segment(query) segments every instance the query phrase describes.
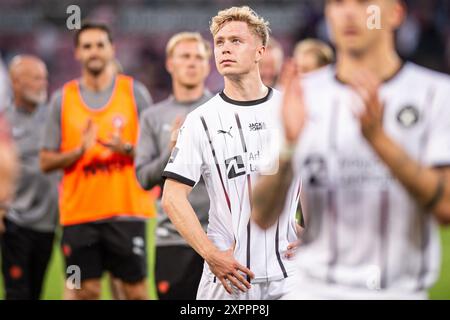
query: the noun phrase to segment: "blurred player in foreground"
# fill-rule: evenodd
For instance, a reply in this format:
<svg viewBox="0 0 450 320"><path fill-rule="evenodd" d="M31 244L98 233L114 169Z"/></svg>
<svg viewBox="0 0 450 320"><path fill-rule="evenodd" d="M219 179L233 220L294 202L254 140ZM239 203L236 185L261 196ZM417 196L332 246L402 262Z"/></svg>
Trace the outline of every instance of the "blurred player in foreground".
<svg viewBox="0 0 450 320"><path fill-rule="evenodd" d="M3 114L0 111L0 236L5 230L3 219L6 213L7 206L9 204L14 193L14 184L16 180L18 167L16 150L12 142L10 128Z"/></svg>
<svg viewBox="0 0 450 320"><path fill-rule="evenodd" d="M256 188L254 200L254 219L262 225L272 225L276 219L282 199L272 196L272 189L280 190L276 195L285 193L293 172L301 172L303 183L303 203L306 214L306 232L304 236L304 245L297 253L298 274L292 281L287 299L311 298L324 299L348 298L353 299L422 299L427 297L427 290L435 281L439 273L440 259L439 236L437 222L450 223L450 81L449 77L401 60L395 50L394 44L395 32L404 19L405 9L402 2L397 0L371 0L381 11L381 25L374 29L368 27L367 3L355 0L327 0L325 12L337 50L337 64L322 69L304 78L302 85L292 70L283 102L282 115L285 131L286 145L280 155L280 170L276 175L266 176Z"/></svg>

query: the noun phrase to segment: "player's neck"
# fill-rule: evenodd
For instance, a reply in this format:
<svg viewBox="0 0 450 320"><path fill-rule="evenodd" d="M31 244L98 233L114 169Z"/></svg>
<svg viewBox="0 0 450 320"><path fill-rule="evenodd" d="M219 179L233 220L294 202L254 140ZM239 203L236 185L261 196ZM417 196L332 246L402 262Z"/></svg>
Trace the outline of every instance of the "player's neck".
<svg viewBox="0 0 450 320"><path fill-rule="evenodd" d="M114 79L114 74L110 72L105 68L100 74L96 75L91 74L91 73L85 70L83 70L81 81L83 87L91 91L98 92L102 91L109 87L112 83Z"/></svg>
<svg viewBox="0 0 450 320"><path fill-rule="evenodd" d="M268 93L268 89L263 83L258 72L254 74L249 74L244 77L224 77L224 94L231 99L238 101L251 101L261 99L265 97Z"/></svg>
<svg viewBox="0 0 450 320"><path fill-rule="evenodd" d="M199 85L192 87L188 87L181 84L175 81L172 82L173 88L173 95L176 101L184 103L185 102L190 102L198 100L203 96L205 87L204 88L204 83L200 83Z"/></svg>
<svg viewBox="0 0 450 320"><path fill-rule="evenodd" d="M391 48L386 48L380 47L377 49L368 50L365 54L355 55L343 52L338 52L336 67L337 78L344 82L349 82L353 74L358 70L364 69L370 71L382 81L392 78L392 76L396 74L401 67L402 61L393 47Z"/></svg>

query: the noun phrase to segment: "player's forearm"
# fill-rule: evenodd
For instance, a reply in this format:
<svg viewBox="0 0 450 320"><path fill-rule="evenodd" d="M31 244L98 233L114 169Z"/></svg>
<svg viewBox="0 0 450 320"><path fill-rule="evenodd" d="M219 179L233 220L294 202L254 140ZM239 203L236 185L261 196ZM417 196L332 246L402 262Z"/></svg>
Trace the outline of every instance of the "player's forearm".
<svg viewBox="0 0 450 320"><path fill-rule="evenodd" d="M153 160L145 163L139 159L139 154L136 160L136 176L140 184L144 189L148 190L159 184L163 181L162 177L162 173L170 157L170 151L166 149L163 153Z"/></svg>
<svg viewBox="0 0 450 320"><path fill-rule="evenodd" d="M78 148L72 151L64 152L60 152L44 150L40 151L40 167L43 172L50 172L52 171L66 168L72 165L82 157L83 153L83 148Z"/></svg>
<svg viewBox="0 0 450 320"><path fill-rule="evenodd" d="M450 182L449 175L444 171L432 168L425 167L413 159L397 144L389 137L384 132L380 132L377 136L370 141L374 149L382 160L389 168L391 172L417 201L421 206L433 212L439 220L446 223L450 222Z"/></svg>
<svg viewBox="0 0 450 320"><path fill-rule="evenodd" d="M285 202L285 195L287 195L292 181L293 175L292 165L290 160L282 160L280 159L278 172L273 175L267 175L261 176L253 192L253 217L255 222L260 226L264 228L270 227L276 221L283 209Z"/></svg>
<svg viewBox="0 0 450 320"><path fill-rule="evenodd" d="M209 240L200 223L197 216L194 211L187 198L187 194L171 189L166 180L162 200L162 207L180 234L195 251L207 261L208 261L210 256L217 250L213 243Z"/></svg>
<svg viewBox="0 0 450 320"><path fill-rule="evenodd" d="M0 138L0 206L6 202L9 201L13 193L14 188L14 184L16 180L18 172L17 158L16 151L12 144L8 142L2 141Z"/></svg>

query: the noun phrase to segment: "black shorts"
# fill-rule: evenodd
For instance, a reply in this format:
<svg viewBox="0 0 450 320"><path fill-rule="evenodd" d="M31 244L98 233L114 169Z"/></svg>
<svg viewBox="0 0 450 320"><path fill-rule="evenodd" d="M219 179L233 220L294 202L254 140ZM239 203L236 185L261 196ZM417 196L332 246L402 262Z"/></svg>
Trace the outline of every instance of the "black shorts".
<svg viewBox="0 0 450 320"><path fill-rule="evenodd" d="M20 300L36 300L40 298L44 278L53 248L54 232L39 232L20 226L5 218L5 232L1 238L2 271L4 278L4 282L6 294L6 299L11 300L19 299Z"/></svg>
<svg viewBox="0 0 450 320"><path fill-rule="evenodd" d="M146 228L146 221L106 220L105 221L88 223L68 226L63 227L62 248L66 263L66 267L73 266L78 266L80 271L80 277L81 281L88 279L100 279L104 271L109 271L114 277L118 278L127 283L135 283L141 281L147 277ZM66 276L71 276L69 271Z"/></svg>
<svg viewBox="0 0 450 320"><path fill-rule="evenodd" d="M195 300L200 280L202 275L204 262L203 258L199 255L191 248L187 246L180 245L176 246L158 246L156 250L155 273L156 283L159 300Z"/></svg>

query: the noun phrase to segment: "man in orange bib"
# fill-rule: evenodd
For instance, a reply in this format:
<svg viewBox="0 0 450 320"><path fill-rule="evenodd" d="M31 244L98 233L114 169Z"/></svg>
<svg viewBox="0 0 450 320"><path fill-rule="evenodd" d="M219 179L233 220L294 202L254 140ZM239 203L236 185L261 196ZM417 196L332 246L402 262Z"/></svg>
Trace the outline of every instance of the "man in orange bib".
<svg viewBox="0 0 450 320"><path fill-rule="evenodd" d="M135 177L133 164L134 150L138 135L140 112L151 103L150 95L143 85L125 75L115 75L108 66L114 60L114 49L110 32L106 26L97 24L85 24L77 32L75 38L75 56L82 66L82 77L65 84L52 98L46 131L40 154L42 170L46 172L63 168L64 172L60 188L60 221L63 227L62 247L71 281L79 272L80 286L74 281L67 283L69 289L73 289L66 298L81 299L98 299L100 295L100 277L106 269L123 282L123 289L127 299L147 299L146 283L147 269L146 260L145 219L155 215L155 206L151 195L140 187Z"/></svg>

